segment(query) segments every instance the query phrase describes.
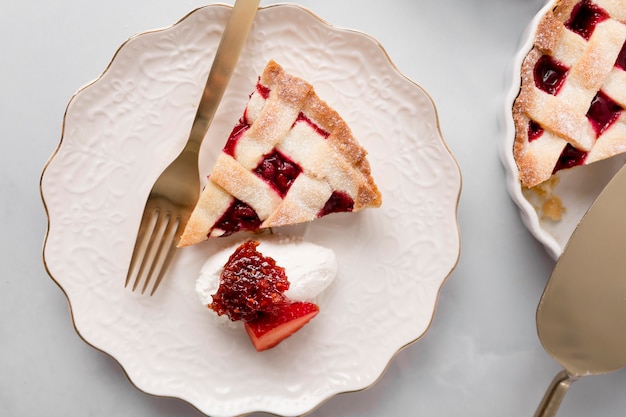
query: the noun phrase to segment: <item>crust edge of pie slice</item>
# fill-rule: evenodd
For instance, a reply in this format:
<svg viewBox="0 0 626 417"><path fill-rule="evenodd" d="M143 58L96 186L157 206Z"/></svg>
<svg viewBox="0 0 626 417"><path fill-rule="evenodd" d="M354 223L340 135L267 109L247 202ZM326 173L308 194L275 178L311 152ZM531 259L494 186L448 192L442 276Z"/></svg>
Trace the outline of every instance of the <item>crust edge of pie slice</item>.
<svg viewBox="0 0 626 417"><path fill-rule="evenodd" d="M382 203L382 196L372 176L366 150L361 146L339 114L320 98L309 83L288 73L276 61L270 60L261 74L245 108L243 115L229 136L210 173L206 184L180 238L179 247L193 245L213 237L227 236L240 231L250 231L307 222L334 212L355 212L365 208L379 207Z"/></svg>

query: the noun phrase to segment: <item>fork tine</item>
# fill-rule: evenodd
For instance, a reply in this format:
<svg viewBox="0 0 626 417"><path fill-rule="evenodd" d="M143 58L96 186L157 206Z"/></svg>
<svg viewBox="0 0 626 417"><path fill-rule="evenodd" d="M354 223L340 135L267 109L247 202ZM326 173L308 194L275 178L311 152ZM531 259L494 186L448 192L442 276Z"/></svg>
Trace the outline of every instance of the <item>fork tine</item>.
<svg viewBox="0 0 626 417"><path fill-rule="evenodd" d="M146 237L153 235L158 213L154 210L149 210L146 208L141 220L140 225L128 270L125 285L127 288L134 274L137 280L140 275L139 271L136 271L140 259L142 264L148 249L147 244ZM133 286L133 290L137 287L136 281Z"/></svg>
<svg viewBox="0 0 626 417"><path fill-rule="evenodd" d="M172 212L167 211L159 218L158 227L158 233L155 234L155 238L158 234L159 238L153 241L158 243L154 249L154 255L151 257L152 261L143 286L141 293L145 292L156 273L157 277L150 295L154 294L167 268L166 261L168 264L174 252L173 250L174 236L176 232L180 217L173 218Z"/></svg>
<svg viewBox="0 0 626 417"><path fill-rule="evenodd" d="M198 166L198 152L230 79L241 51L245 43L259 5L260 0L236 0L223 33L200 100L187 142L180 154L170 163L156 180L148 197L127 275L125 286L129 285L132 280L131 276L138 270L131 289L135 291L146 269L149 270L142 288L142 293L147 289L155 273L156 275L151 295L156 291L176 251L175 246L183 228L198 200L200 185ZM163 215L164 210L170 212L167 216Z"/></svg>
<svg viewBox="0 0 626 417"><path fill-rule="evenodd" d="M166 249L166 251L155 281L150 294L153 295L159 286L176 252L176 241L182 232L183 225L180 216L174 219L170 218L170 221L162 239L162 244L159 253L159 257L161 257L160 252ZM156 266L156 261L152 267ZM150 274L152 276L152 269Z"/></svg>
<svg viewBox="0 0 626 417"><path fill-rule="evenodd" d="M141 222L126 280L126 288L133 280L132 291L136 291L142 282L141 294L145 293L153 279L156 275L150 294L153 295L160 284L173 258L176 247L176 238L180 236L183 226L180 215L173 216L171 212L160 207L148 208L145 212Z"/></svg>
<svg viewBox="0 0 626 417"><path fill-rule="evenodd" d="M167 225L164 221L167 221L167 213L163 213L161 208L158 207L153 210L153 215L157 218L152 228L148 228L146 231L146 236L142 239L147 239L147 245L142 255L140 252L141 263L136 276L132 289L134 292L137 288L141 280L145 274L145 279L144 290L150 280L150 272L146 273L146 268L151 272L154 268L154 264L157 259L156 256L156 252L158 252L163 230Z"/></svg>

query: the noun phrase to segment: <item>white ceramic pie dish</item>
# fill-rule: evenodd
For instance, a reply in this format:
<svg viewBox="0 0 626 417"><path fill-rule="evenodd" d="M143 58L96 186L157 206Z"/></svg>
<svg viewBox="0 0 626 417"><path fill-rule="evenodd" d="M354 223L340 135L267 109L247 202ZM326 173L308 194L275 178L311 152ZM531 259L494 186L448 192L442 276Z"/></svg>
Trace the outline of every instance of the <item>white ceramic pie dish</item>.
<svg viewBox="0 0 626 417"><path fill-rule="evenodd" d="M523 190L520 184L518 171L513 155L513 149L515 137L515 128L512 116L512 108L521 84L521 63L532 47L538 24L542 16L554 5L555 1L549 0L531 21L523 35L520 47L511 64L507 82L509 87L504 103L503 115L504 139L501 143L500 155L506 170L508 190L513 200L518 206L523 222L536 239L543 244L547 251L554 259L558 259L571 235L583 216L604 187L626 160L626 156L621 155L596 163L557 172L555 184L550 190L562 201L564 209L561 220L555 221L543 216L540 207L543 199L531 190Z"/></svg>
<svg viewBox="0 0 626 417"><path fill-rule="evenodd" d="M321 313L302 330L269 352L255 352L246 335L215 324L210 311L201 305L193 287L202 263L232 239L214 240L182 250L155 296L141 296L123 288L123 283L145 200L155 179L184 144L230 6L212 5L195 10L171 27L135 36L120 46L107 69L95 81L79 90L70 100L64 119L62 141L42 173L41 190L49 221L43 257L48 272L68 298L76 331L88 344L116 358L136 388L150 394L180 398L210 416L232 416L261 411L287 416L305 414L335 394L364 389L376 382L396 353L424 335L431 323L441 287L458 262L460 242L456 211L462 182L458 166L441 136L435 106L426 92L396 70L377 40L358 32L333 27L297 5L268 6L259 11L245 49L201 150L200 172L208 172L233 125L240 116L261 70L270 58L313 84L319 94L344 117L369 153L373 172L384 197L381 209L331 215L309 224L279 230L331 248L337 253L340 274L319 301Z"/></svg>

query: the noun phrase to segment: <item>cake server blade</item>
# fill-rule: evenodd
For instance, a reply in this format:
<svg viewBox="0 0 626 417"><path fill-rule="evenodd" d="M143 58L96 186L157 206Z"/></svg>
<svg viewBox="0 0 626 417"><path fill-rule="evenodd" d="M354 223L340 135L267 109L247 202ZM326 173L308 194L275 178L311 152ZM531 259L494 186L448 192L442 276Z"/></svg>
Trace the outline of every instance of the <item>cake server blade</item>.
<svg viewBox="0 0 626 417"><path fill-rule="evenodd" d="M577 226L558 261L544 291L537 309L536 320L538 335L544 348L564 369L554 378L537 410L535 417L555 416L563 398L571 383L582 376L607 373L626 366L626 165L609 182Z"/></svg>

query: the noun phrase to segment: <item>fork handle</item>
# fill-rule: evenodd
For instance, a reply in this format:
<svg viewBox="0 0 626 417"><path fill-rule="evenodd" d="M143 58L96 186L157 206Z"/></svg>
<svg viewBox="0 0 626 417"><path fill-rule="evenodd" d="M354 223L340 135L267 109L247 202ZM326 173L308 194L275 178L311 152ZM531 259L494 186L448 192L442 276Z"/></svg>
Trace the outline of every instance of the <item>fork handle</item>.
<svg viewBox="0 0 626 417"><path fill-rule="evenodd" d="M571 376L564 370L556 375L549 386L537 410L534 415L534 417L552 417L556 416L559 407L567 391L571 385L577 378Z"/></svg>
<svg viewBox="0 0 626 417"><path fill-rule="evenodd" d="M220 41L213 63L211 67L198 109L192 126L187 146L197 152L208 130L227 85L233 73L241 51L245 43L259 5L260 0L236 0Z"/></svg>

